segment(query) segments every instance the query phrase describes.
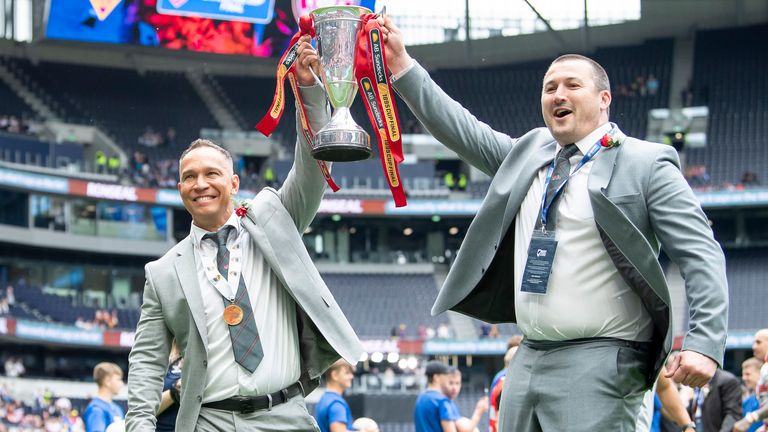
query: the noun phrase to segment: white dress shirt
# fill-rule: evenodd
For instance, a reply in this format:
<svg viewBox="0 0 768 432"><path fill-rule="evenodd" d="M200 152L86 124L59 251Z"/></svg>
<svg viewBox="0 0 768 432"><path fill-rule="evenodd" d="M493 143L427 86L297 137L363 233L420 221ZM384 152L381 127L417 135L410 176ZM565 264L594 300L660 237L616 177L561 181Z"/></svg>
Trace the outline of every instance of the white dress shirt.
<svg viewBox="0 0 768 432"><path fill-rule="evenodd" d="M280 390L297 381L300 375L300 369L295 302L279 282L246 230L241 226L239 218L234 212L226 224L234 227L227 241L230 258L227 280L215 277L219 274L216 263L217 245L211 240L201 240L207 231L192 224L191 231L198 279L204 306L208 345L208 366L206 383L202 403L217 401L238 395L262 395ZM224 301L220 289L228 298L237 292L241 268L254 314L264 354L263 358L256 370L251 373L235 362L228 325L223 320Z"/></svg>
<svg viewBox="0 0 768 432"><path fill-rule="evenodd" d="M515 309L518 326L527 337L534 340L565 340L593 337L611 337L637 341L650 341L652 334L652 322L638 295L626 284L608 255L597 229L588 193L587 182L594 161L602 155L602 150L574 174L573 169L594 144L611 128L607 122L576 144L580 151L570 158L573 174L568 181L557 208L556 239L558 243L546 294L535 294L520 291L532 233L539 213L548 165L542 169L534 180L518 212L514 226L515 232Z"/></svg>

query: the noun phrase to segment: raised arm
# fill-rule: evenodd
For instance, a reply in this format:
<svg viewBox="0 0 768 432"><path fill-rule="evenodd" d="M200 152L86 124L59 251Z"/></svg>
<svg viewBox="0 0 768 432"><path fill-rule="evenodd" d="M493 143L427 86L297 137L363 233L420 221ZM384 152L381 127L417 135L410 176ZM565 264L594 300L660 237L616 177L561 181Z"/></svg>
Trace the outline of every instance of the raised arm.
<svg viewBox="0 0 768 432"><path fill-rule="evenodd" d="M302 125L297 101L296 123L297 129L297 137L294 163L286 179L278 193L283 204L293 219L299 232L303 233L313 219L321 202L326 183L317 163L310 153L311 144L305 138L302 132ZM318 63L318 55L309 43L309 36L304 36L300 41L296 66L296 77L300 92L311 128L315 132L324 126L330 118L330 110L326 100L324 90L320 85L316 85L308 67Z"/></svg>
<svg viewBox="0 0 768 432"><path fill-rule="evenodd" d="M463 418L456 421L456 426L457 432L471 432L476 430L483 416L488 410L488 398L484 396L479 399L476 405L471 418Z"/></svg>

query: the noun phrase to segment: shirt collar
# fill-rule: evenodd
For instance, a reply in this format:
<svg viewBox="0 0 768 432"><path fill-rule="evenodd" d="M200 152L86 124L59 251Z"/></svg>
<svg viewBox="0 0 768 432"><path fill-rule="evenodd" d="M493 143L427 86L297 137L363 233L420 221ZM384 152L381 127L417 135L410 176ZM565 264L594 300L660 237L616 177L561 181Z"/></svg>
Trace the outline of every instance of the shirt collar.
<svg viewBox="0 0 768 432"><path fill-rule="evenodd" d="M579 150L581 155L585 155L597 141L611 129L611 122L606 122L585 137L575 143ZM558 144L556 147L556 153L563 147Z"/></svg>
<svg viewBox="0 0 768 432"><path fill-rule="evenodd" d="M197 226L192 221L191 228L191 234L194 247L200 247L203 237L210 232L206 230ZM238 238L242 229L239 218L234 210L229 218L222 227L220 227L217 231L227 225L235 227L236 238Z"/></svg>

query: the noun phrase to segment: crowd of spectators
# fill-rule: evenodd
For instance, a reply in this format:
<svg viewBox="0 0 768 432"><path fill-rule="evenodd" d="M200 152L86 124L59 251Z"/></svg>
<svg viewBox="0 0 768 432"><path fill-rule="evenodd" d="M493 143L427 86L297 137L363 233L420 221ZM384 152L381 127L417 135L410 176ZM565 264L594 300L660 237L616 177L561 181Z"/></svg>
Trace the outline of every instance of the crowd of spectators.
<svg viewBox="0 0 768 432"><path fill-rule="evenodd" d="M498 325L494 324L490 324L483 322L480 327L480 332L479 337L482 339L496 339L501 337L501 334L499 330Z"/></svg>
<svg viewBox="0 0 768 432"><path fill-rule="evenodd" d="M9 432L13 431L54 432L64 431L73 432L85 432L85 426L78 410L74 409L71 401L64 397L56 398L51 391L46 390L41 394L36 396L33 404L27 404L11 395L6 386L0 384L0 432Z"/></svg>
<svg viewBox="0 0 768 432"><path fill-rule="evenodd" d="M139 148L133 152L129 167L119 167L119 160L116 164L101 153L96 155L104 160L96 162L97 172L118 174L123 184L151 188L175 188L178 181L178 159L163 159L151 160L147 153ZM745 171L740 179L731 183L713 184L705 165L690 165L684 169L684 176L695 191L728 190L740 190L761 185L758 175L751 171ZM279 181L270 165L259 167L252 163L246 163L245 159L239 158L235 161L235 168L241 180L241 187L248 190L257 190L265 185L279 187ZM653 74L637 76L631 84L618 84L615 93L622 96L631 97L655 96L659 88L659 81ZM176 129L170 126L163 134L151 126L147 126L144 133L137 140L138 144L148 148L177 146ZM0 131L23 134L34 134L32 123L22 118L8 115L0 115ZM467 176L463 173L455 174L446 170L442 176L443 184L450 189L461 191L466 190L469 183ZM7 314L8 305L0 298L0 315Z"/></svg>
<svg viewBox="0 0 768 432"><path fill-rule="evenodd" d="M6 287L5 292L0 292L0 316L6 315L10 314L10 307L16 305L16 300L13 286L10 285Z"/></svg>
<svg viewBox="0 0 768 432"><path fill-rule="evenodd" d="M105 309L97 309L94 313L94 317L91 321L79 316L77 318L74 325L79 328L84 329L111 329L117 327L119 322L117 309L113 309L111 312Z"/></svg>
<svg viewBox="0 0 768 432"><path fill-rule="evenodd" d="M151 148L163 146L171 147L175 147L177 142L176 139L177 134L174 127L169 127L165 133L161 133L151 126L147 126L143 134L138 137L137 142L140 145Z"/></svg>
<svg viewBox="0 0 768 432"><path fill-rule="evenodd" d="M455 337L453 330L446 323L442 323L435 327L424 325L419 325L417 330L418 338L422 340L437 339L450 339ZM390 333L390 337L394 340L400 339L404 339L408 337L407 328L407 324L401 323L398 325L393 326Z"/></svg>
<svg viewBox="0 0 768 432"><path fill-rule="evenodd" d="M138 150L133 153L130 166L123 177L132 185L143 187L175 189L179 180L178 159L159 159L154 161L150 160L147 154ZM271 167L264 167L261 171L252 164L246 164L242 158L236 158L235 163L235 172L239 175L241 183L241 189L256 190L266 185L279 187L279 183Z"/></svg>
<svg viewBox="0 0 768 432"><path fill-rule="evenodd" d="M616 86L615 95L626 97L644 97L648 96L653 97L658 93L660 84L659 80L657 79L653 73L648 75L639 75L629 84L619 84Z"/></svg>
<svg viewBox="0 0 768 432"><path fill-rule="evenodd" d="M748 170L744 172L738 181L731 183L713 184L713 183L705 165L690 165L684 168L684 177L695 191L701 192L722 190L733 191L737 191L761 186L758 175L754 172Z"/></svg>
<svg viewBox="0 0 768 432"><path fill-rule="evenodd" d="M31 135L35 133L34 128L31 122L25 118L12 115L0 114L0 131L8 133L26 135Z"/></svg>
<svg viewBox="0 0 768 432"><path fill-rule="evenodd" d="M24 375L26 373L26 369L22 361L19 357L9 356L4 363L5 375L10 378L17 378Z"/></svg>
<svg viewBox="0 0 768 432"><path fill-rule="evenodd" d="M164 188L175 188L178 181L178 160L164 159L156 161L150 161L149 157L143 152L137 150L133 154L130 166L127 171L125 176L132 185L141 187Z"/></svg>

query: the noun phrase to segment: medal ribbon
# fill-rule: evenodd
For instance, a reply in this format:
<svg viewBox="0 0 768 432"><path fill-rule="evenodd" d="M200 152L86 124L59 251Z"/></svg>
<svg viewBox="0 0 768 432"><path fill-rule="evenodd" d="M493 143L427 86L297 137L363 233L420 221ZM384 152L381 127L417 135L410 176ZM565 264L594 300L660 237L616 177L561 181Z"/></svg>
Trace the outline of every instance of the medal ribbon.
<svg viewBox="0 0 768 432"><path fill-rule="evenodd" d="M311 151L314 138L314 134L311 129L306 114L306 110L299 91L295 76L295 62L297 58L298 41L301 36L306 35L315 36L314 24L310 15L300 16L300 29L290 40L289 47L280 59L276 73L276 87L272 104L268 112L255 127L266 136L270 136L279 122L283 114L285 106L285 92L284 81L287 76L297 102L302 134ZM334 193L340 189L331 176L327 165L324 161L316 160L317 164L326 182Z"/></svg>
<svg viewBox="0 0 768 432"><path fill-rule="evenodd" d="M407 205L406 196L397 165L404 160L399 119L387 73L387 68L385 47L381 40L381 30L375 14L367 14L362 17L362 28L358 35L355 56L355 76L371 123L377 135L382 167L397 208Z"/></svg>

